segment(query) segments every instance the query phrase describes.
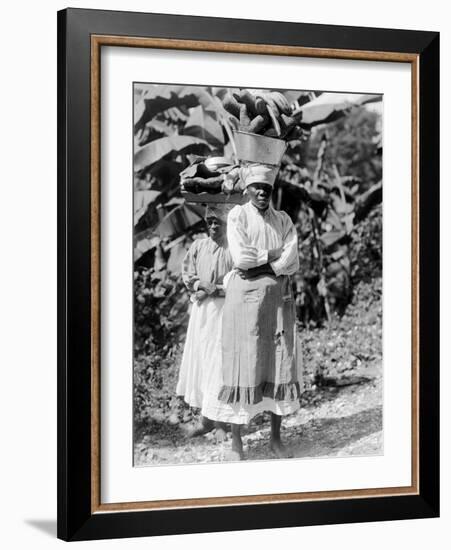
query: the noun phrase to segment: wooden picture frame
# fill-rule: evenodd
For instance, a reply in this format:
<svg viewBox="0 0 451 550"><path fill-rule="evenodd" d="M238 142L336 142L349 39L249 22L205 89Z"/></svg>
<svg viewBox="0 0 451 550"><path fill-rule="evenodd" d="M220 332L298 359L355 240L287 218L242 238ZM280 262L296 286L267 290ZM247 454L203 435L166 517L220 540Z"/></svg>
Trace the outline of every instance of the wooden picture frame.
<svg viewBox="0 0 451 550"><path fill-rule="evenodd" d="M436 517L439 513L439 236L438 204L439 198L439 33L429 32L336 26L76 9L67 9L58 13L58 440L58 537L67 540L79 540L235 530L398 519ZM295 493L133 503L102 504L100 500L100 240L100 51L103 46L151 48L358 60L403 62L411 65L412 73L412 446L412 482L410 487L305 493Z"/></svg>

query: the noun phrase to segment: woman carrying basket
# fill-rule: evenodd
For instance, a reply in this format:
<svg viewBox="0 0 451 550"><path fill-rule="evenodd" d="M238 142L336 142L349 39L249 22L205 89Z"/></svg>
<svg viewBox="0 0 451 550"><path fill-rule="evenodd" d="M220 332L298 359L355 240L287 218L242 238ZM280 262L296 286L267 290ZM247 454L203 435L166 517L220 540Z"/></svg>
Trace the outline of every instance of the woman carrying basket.
<svg viewBox="0 0 451 550"><path fill-rule="evenodd" d="M217 410L209 410L209 419L232 423L232 450L236 459L243 459L243 453L240 426L247 423L257 414L263 411L271 411L271 428L270 447L277 457L287 457L288 453L281 442L280 431L282 417L298 410L301 387L301 355L297 340L294 299L289 277L299 269L298 244L296 229L288 215L282 211L276 211L270 203L277 168L261 164L254 164L241 168L241 177L250 200L246 204L232 208L227 221L227 240L235 269L225 278L226 296L223 313L222 330L222 386L219 392Z"/></svg>

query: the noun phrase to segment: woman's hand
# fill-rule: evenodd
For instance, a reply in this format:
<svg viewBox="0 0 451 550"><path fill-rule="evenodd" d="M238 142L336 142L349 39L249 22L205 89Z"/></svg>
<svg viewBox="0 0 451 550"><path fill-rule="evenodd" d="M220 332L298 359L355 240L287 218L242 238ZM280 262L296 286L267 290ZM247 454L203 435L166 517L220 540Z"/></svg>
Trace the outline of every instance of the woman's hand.
<svg viewBox="0 0 451 550"><path fill-rule="evenodd" d="M283 246L278 248L268 250L268 263L270 263L276 260L281 256L283 250Z"/></svg>
<svg viewBox="0 0 451 550"><path fill-rule="evenodd" d="M274 275L274 272L269 264L264 264L264 265L246 270L238 270L238 274L241 278L245 280L250 279L257 277L261 275Z"/></svg>
<svg viewBox="0 0 451 550"><path fill-rule="evenodd" d="M196 301L200 303L208 297L208 294L203 290L198 290L195 294Z"/></svg>
<svg viewBox="0 0 451 550"><path fill-rule="evenodd" d="M199 281L198 288L198 290L203 290L206 294L210 295L214 293L216 289L216 284L205 281Z"/></svg>

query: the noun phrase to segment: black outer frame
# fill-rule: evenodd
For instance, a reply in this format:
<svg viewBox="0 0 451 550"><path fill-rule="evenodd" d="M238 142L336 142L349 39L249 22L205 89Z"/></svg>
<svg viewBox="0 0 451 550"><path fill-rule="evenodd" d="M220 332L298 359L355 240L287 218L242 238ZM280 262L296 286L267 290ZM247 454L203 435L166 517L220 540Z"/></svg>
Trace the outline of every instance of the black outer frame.
<svg viewBox="0 0 451 550"><path fill-rule="evenodd" d="M439 515L439 172L439 33L431 32L337 26L77 9L58 11L58 537L64 540L81 540L311 525L435 517ZM419 159L420 275L419 280L420 334L419 495L200 508L104 513L91 514L91 316L90 135L90 34L215 41L418 54L420 62L419 97Z"/></svg>

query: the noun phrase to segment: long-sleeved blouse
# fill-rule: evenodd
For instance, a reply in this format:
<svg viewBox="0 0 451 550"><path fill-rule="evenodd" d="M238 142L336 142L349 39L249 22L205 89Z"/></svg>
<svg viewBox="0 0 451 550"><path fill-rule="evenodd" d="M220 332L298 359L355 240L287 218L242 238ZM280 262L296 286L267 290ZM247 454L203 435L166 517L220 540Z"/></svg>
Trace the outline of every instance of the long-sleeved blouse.
<svg viewBox="0 0 451 550"><path fill-rule="evenodd" d="M270 205L266 211L261 211L249 202L242 206L238 205L232 209L228 216L227 233L229 248L235 268L246 270L268 263L268 251L272 249L282 247L282 255L270 264L276 276L287 275L293 275L299 268L298 241L296 229L289 216L283 211L277 211Z"/></svg>
<svg viewBox="0 0 451 550"><path fill-rule="evenodd" d="M216 284L222 284L224 275L232 269L232 261L230 253L228 249L219 245L209 237L200 239L194 241L185 256L182 263L182 278L188 290L192 292L197 291L198 287L200 281Z"/></svg>

